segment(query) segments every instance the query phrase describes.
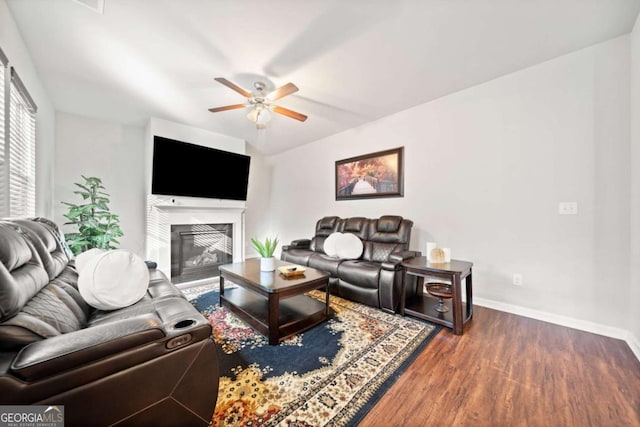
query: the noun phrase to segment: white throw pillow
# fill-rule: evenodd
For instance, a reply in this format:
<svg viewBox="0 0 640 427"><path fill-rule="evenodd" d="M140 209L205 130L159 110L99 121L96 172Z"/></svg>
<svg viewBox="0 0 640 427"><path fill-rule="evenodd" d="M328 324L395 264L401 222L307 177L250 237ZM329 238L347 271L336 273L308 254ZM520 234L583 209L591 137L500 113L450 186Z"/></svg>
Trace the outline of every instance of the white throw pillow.
<svg viewBox="0 0 640 427"><path fill-rule="evenodd" d="M84 269L90 260L103 253L107 251L103 249L93 248L78 254L75 258L75 265L79 274L82 269Z"/></svg>
<svg viewBox="0 0 640 427"><path fill-rule="evenodd" d="M335 232L328 236L324 243L323 247L326 254L330 256L342 259L358 259L361 255L363 251L363 243L358 237L350 233L345 233Z"/></svg>
<svg viewBox="0 0 640 427"><path fill-rule="evenodd" d="M142 258L129 251L120 249L101 252L91 257L86 262L82 261L79 270L78 288L81 295L89 305L102 310L113 310L129 306L140 300L146 293L149 282L149 274L148 269Z"/></svg>
<svg viewBox="0 0 640 427"><path fill-rule="evenodd" d="M358 259L361 255L363 251L363 245L362 241L358 237L353 234L349 233L342 233L342 237L338 240L337 249L338 254L339 258L344 259Z"/></svg>
<svg viewBox="0 0 640 427"><path fill-rule="evenodd" d="M327 237L324 242L323 247L325 253L329 256L334 257L338 257L337 247L337 243L343 234L339 232L334 232Z"/></svg>

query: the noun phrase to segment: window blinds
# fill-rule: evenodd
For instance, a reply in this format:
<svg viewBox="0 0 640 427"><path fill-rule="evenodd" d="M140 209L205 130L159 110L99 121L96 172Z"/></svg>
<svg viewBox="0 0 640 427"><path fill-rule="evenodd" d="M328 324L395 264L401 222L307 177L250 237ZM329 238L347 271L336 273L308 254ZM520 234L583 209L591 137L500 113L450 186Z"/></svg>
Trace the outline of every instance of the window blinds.
<svg viewBox="0 0 640 427"><path fill-rule="evenodd" d="M10 88L8 132L8 151L5 145L5 165L8 164L8 184L9 208L8 217L26 217L35 215L35 185L36 139L35 116L37 109L35 104L12 66Z"/></svg>
<svg viewBox="0 0 640 427"><path fill-rule="evenodd" d="M5 153L6 128L5 124L8 120L8 111L5 107L5 92L8 91L8 85L4 83L9 80L5 78L7 71L8 60L0 48L0 217L8 216L8 187L5 183L7 182L7 175L8 171L6 170ZM5 116L5 110L7 113Z"/></svg>

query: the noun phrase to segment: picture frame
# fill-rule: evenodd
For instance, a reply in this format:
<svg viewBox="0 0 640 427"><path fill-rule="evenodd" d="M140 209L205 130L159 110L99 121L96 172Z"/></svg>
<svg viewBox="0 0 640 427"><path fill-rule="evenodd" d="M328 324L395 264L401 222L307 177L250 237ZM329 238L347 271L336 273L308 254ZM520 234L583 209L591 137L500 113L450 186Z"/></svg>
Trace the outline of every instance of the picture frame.
<svg viewBox="0 0 640 427"><path fill-rule="evenodd" d="M336 161L335 166L335 200L347 200L377 198L404 197L404 175L403 170L404 146L391 149L367 154Z"/></svg>

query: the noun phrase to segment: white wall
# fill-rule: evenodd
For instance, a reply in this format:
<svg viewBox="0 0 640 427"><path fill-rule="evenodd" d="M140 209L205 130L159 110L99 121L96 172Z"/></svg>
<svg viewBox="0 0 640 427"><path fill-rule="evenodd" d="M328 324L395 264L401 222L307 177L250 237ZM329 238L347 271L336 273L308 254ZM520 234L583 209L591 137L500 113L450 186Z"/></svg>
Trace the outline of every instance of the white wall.
<svg viewBox="0 0 640 427"><path fill-rule="evenodd" d="M144 129L140 127L132 127L88 118L66 113L58 112L56 116L56 138L57 144L55 160L55 220L59 225L65 222L63 215L67 210L61 202L81 202L81 197L72 193L76 190L74 183L83 181L80 175L97 177L102 180L106 192L111 195L109 207L112 212L119 215L124 236L120 239L120 247L130 249L141 256L145 256L145 199L146 195L144 185ZM73 230L67 226L62 229L67 232Z"/></svg>
<svg viewBox="0 0 640 427"><path fill-rule="evenodd" d="M630 184L629 143L629 36L625 36L546 62L270 158L273 171L269 222L285 241L312 236L316 220L325 215L376 217L383 214L399 214L414 221L412 248L423 251L428 239L452 248L453 257L474 261L474 297L614 328L627 328L629 311L629 198ZM405 197L376 200L334 201L334 161L397 146L405 146ZM558 216L558 202L578 201L578 216ZM525 279L521 287L512 286L512 274L521 273Z"/></svg>
<svg viewBox="0 0 640 427"><path fill-rule="evenodd" d="M631 213L630 217L631 223L631 248L630 265L631 275L630 288L631 294L629 299L628 328L632 335L631 341L635 343L634 348L636 354L640 359L640 236L640 16L638 18L631 36L631 154Z"/></svg>
<svg viewBox="0 0 640 427"><path fill-rule="evenodd" d="M272 230L269 218L269 206L271 195L272 169L265 156L250 145L247 145L247 154L251 156L250 172L245 217L245 244L244 253L246 258L259 256L251 244L250 237L256 237L261 240L268 236L271 237L278 235L277 230Z"/></svg>
<svg viewBox="0 0 640 427"><path fill-rule="evenodd" d="M36 205L36 215L53 218L53 205L55 138L55 111L50 99L42 84L29 54L28 50L16 25L10 10L4 0L0 0L0 46L9 60L9 65L14 67L38 107L36 119Z"/></svg>

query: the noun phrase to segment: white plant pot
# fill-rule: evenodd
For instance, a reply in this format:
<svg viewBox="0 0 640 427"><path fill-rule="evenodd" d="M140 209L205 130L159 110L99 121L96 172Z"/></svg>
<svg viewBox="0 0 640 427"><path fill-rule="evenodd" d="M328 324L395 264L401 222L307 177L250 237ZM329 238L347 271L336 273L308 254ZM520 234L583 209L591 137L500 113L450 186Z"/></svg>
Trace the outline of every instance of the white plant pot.
<svg viewBox="0 0 640 427"><path fill-rule="evenodd" d="M260 274L260 285L262 286L269 287L273 285L275 277L275 274L271 271L261 271Z"/></svg>
<svg viewBox="0 0 640 427"><path fill-rule="evenodd" d="M263 271L270 272L275 270L275 257L270 257L266 258L261 256L260 261L260 270Z"/></svg>

